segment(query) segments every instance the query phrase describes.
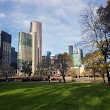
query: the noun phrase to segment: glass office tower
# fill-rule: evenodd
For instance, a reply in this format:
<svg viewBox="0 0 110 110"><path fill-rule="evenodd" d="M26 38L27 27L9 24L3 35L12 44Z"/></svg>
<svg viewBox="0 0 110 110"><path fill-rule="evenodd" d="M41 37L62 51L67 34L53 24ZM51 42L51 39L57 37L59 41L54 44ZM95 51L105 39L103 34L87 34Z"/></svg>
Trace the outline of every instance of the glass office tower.
<svg viewBox="0 0 110 110"><path fill-rule="evenodd" d="M11 42L12 36L6 32L5 32L1 30L0 31L0 52L3 56L2 61L0 63L2 64L9 65L10 67L11 61Z"/></svg>
<svg viewBox="0 0 110 110"><path fill-rule="evenodd" d="M19 35L18 49L18 70L22 70L23 64L23 62L27 62L32 61L32 36L29 34L24 32L20 32Z"/></svg>

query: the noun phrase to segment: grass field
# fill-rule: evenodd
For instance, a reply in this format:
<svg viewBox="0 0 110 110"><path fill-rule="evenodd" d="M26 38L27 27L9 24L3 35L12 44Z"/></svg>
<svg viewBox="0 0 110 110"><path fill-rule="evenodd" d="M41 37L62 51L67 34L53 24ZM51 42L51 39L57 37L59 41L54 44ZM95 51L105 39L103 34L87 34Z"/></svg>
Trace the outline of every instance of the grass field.
<svg viewBox="0 0 110 110"><path fill-rule="evenodd" d="M0 83L0 110L110 110L110 90L106 85L102 84L97 84L91 83L92 84L69 83L65 83L67 84L61 83L42 83L38 82L32 83L32 82L30 83Z"/></svg>

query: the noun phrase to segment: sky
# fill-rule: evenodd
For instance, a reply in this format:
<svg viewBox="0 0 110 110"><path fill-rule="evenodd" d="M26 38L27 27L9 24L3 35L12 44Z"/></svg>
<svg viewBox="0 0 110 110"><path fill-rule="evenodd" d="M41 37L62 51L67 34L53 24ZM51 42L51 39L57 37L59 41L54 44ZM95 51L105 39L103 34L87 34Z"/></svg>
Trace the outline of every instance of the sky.
<svg viewBox="0 0 110 110"><path fill-rule="evenodd" d="M67 52L68 50L68 45L73 45L81 40L81 29L79 21L80 21L80 11L87 7L87 2L90 1L95 1L98 7L99 6L106 3L106 0L0 0L0 29L7 32L12 35L12 46L16 48L16 51L18 51L18 40L19 32L29 32L30 24L31 21L38 21L42 23L42 51L43 55L46 55L46 51L52 51L50 52L54 55L60 53Z"/></svg>

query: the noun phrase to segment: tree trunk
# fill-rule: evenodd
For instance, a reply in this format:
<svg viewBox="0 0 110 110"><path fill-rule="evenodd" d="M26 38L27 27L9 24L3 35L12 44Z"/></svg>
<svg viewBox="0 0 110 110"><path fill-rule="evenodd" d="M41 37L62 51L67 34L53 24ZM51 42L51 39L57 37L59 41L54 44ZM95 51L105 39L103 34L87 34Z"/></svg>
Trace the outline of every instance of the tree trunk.
<svg viewBox="0 0 110 110"><path fill-rule="evenodd" d="M93 68L93 73L94 83L96 81L95 78L95 68Z"/></svg>
<svg viewBox="0 0 110 110"><path fill-rule="evenodd" d="M110 78L108 68L107 69L107 73L108 83L110 87Z"/></svg>
<svg viewBox="0 0 110 110"><path fill-rule="evenodd" d="M110 88L110 78L108 69L107 62L107 55L104 56L105 58L106 70L108 80L108 84Z"/></svg>
<svg viewBox="0 0 110 110"><path fill-rule="evenodd" d="M109 86L110 88L110 76L108 79Z"/></svg>
<svg viewBox="0 0 110 110"><path fill-rule="evenodd" d="M48 75L48 80L50 83L51 78L50 80L50 75Z"/></svg>
<svg viewBox="0 0 110 110"><path fill-rule="evenodd" d="M65 82L65 76L61 76L63 77L64 84Z"/></svg>
<svg viewBox="0 0 110 110"><path fill-rule="evenodd" d="M29 73L29 80L31 83L31 73Z"/></svg>
<svg viewBox="0 0 110 110"><path fill-rule="evenodd" d="M8 82L8 76L6 74L6 82Z"/></svg>
<svg viewBox="0 0 110 110"><path fill-rule="evenodd" d="M105 78L104 74L102 74L103 81L105 84Z"/></svg>
<svg viewBox="0 0 110 110"><path fill-rule="evenodd" d="M30 81L31 83L31 76L29 76Z"/></svg>
<svg viewBox="0 0 110 110"><path fill-rule="evenodd" d="M95 74L93 74L94 79L94 83L96 81L95 76Z"/></svg>

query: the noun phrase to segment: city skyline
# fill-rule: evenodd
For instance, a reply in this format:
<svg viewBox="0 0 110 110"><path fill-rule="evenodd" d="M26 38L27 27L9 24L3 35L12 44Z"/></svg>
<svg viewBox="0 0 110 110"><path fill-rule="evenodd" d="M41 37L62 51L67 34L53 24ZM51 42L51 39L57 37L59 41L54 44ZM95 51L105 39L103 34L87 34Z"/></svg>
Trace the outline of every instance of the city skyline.
<svg viewBox="0 0 110 110"><path fill-rule="evenodd" d="M0 0L0 28L5 31L11 34L12 36L12 46L14 46L18 52L18 33L24 31L24 32L28 32L29 30L29 26L31 21L38 21L42 22L42 35L43 33L42 38L43 42L42 43L43 45L42 50L44 56L46 53L46 51L50 51L53 53L51 54L56 54L61 53L65 51L68 51L68 45L73 45L73 44L81 39L81 33L80 24L78 23L80 10L84 9L86 7L86 3L85 0L44 0L34 0L30 1L26 0L10 0L10 2L7 0ZM98 5L99 6L106 3L106 0L100 0L102 1L96 0ZM92 1L94 0L90 0Z"/></svg>

